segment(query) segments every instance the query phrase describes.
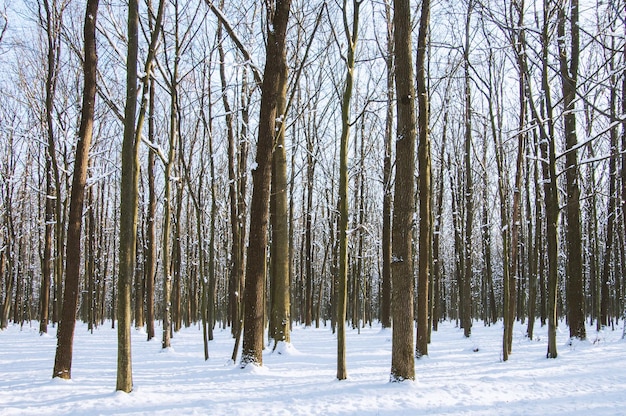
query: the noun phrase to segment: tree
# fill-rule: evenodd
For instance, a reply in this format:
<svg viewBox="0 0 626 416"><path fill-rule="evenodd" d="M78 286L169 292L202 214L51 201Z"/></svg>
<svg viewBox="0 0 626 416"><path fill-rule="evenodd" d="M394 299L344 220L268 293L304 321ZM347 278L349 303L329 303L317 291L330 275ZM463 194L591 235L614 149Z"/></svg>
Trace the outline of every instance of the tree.
<svg viewBox="0 0 626 416"><path fill-rule="evenodd" d="M228 144L228 162L230 223L232 238L232 245L228 289L229 317L232 334L239 340L242 328L241 321L243 317L241 313L242 291L244 283L245 231L245 204L246 184L244 171L247 152L245 148L237 145L234 122L234 115L229 100L225 56L223 45L222 35L224 24L220 18L217 30L219 62L219 71L222 89L221 97L224 109ZM224 8L224 1L220 1L220 8Z"/></svg>
<svg viewBox="0 0 626 416"><path fill-rule="evenodd" d="M267 17L266 27L268 40L266 46L266 59L261 90L261 103L255 167L252 174L253 182L253 191L250 212L250 238L248 246L244 298L244 328L241 366L245 367L249 364L262 365L264 317L264 289L266 265L266 253L271 180L272 152L274 144L279 95L285 91L281 83L286 81L287 76L280 76L287 72L286 53L286 34L291 4L291 0L274 0L265 2Z"/></svg>
<svg viewBox="0 0 626 416"><path fill-rule="evenodd" d="M559 207L558 189L556 167L556 155L555 132L551 91L549 80L549 66L548 57L550 36L549 23L549 17L552 12L548 3L543 4L543 23L541 27L541 92L543 99L541 103L541 115L537 109L532 98L530 82L526 84L526 92L529 104L533 113L533 117L540 134L540 151L543 162L542 168L544 195L544 204L546 231L546 239L548 263L548 294L547 298L548 338L547 358L557 358L558 353L556 342L557 323L558 272L558 229ZM524 71L529 74L527 64ZM546 120L545 126L540 120Z"/></svg>
<svg viewBox="0 0 626 416"><path fill-rule="evenodd" d="M396 53L396 65L395 76L397 103L396 169L392 233L392 313L393 323L391 371L390 380L396 382L415 379L413 337L413 262L412 241L414 208L414 188L416 122L414 104L415 92L413 79L410 5L408 0L394 0L394 45Z"/></svg>
<svg viewBox="0 0 626 416"><path fill-rule="evenodd" d="M287 103L287 65L281 67L278 82L281 89L277 95L276 112L280 115L276 123L276 135L273 148L271 183L270 210L270 217L272 241L270 251L270 261L271 313L270 320L272 325L270 329L274 342L274 349L281 342L290 343L290 288L289 271L290 267L288 223L287 178L287 162L285 144L285 122Z"/></svg>
<svg viewBox="0 0 626 416"><path fill-rule="evenodd" d="M465 103L464 126L464 173L465 177L464 192L465 234L463 238L463 248L462 252L464 257L463 264L464 268L462 281L459 290L459 294L461 313L461 326L464 330L464 336L468 338L471 334L472 320L472 279L473 275L472 262L472 237L474 212L473 193L472 148L472 107L470 65L470 28L471 16L475 5L473 0L468 0L465 28L465 36L463 52L464 56L464 95Z"/></svg>
<svg viewBox="0 0 626 416"><path fill-rule="evenodd" d="M523 17L524 9L524 1L511 3L518 14L518 20L512 38L512 46L515 52L520 75L519 86L519 103L520 107L519 118L518 139L515 176L513 191L513 201L511 217L511 237L509 259L509 269L508 278L504 282L505 287L504 312L504 328L503 360L507 360L512 350L512 339L513 325L515 318L515 298L516 287L515 280L518 273L519 249L519 239L521 224L521 200L522 184L523 162L525 153L526 137L526 104L524 98L526 75L524 71L525 61L525 38L523 29L524 25Z"/></svg>
<svg viewBox="0 0 626 416"><path fill-rule="evenodd" d="M621 193L622 197L621 202L621 210L623 217L626 212L626 118L624 118L622 122L621 147ZM622 54L622 87L621 106L622 114L626 113L626 44L624 42ZM623 241L626 240L626 220L622 219L622 225ZM626 339L626 325L624 325L622 339ZM624 310L623 322L626 318L626 307ZM623 31L626 38L626 24ZM624 268L625 264L622 264L622 268Z"/></svg>
<svg viewBox="0 0 626 416"><path fill-rule="evenodd" d="M154 292L157 264L156 212L155 167L155 160L157 153L155 149L149 148L147 169L148 183L148 200L146 216L146 241L144 277L145 282L146 302L147 340L151 340L155 336L154 317L155 296ZM152 75L152 71L165 8L165 0L160 0L155 21L150 20L149 25L152 30L148 56L145 65L145 77L143 84L142 99L138 119L136 136L140 137L145 115L148 111L148 143L154 143L155 137L155 81ZM147 7L152 8L151 1Z"/></svg>
<svg viewBox="0 0 626 416"><path fill-rule="evenodd" d="M129 393L132 389L131 333L131 293L135 262L137 232L139 159L139 142L135 125L137 102L137 75L138 35L138 23L139 17L137 0L130 0L128 7L128 38L126 84L126 100L124 116L124 129L121 158L120 232L119 255L119 272L117 296L118 341L117 376L116 390Z"/></svg>
<svg viewBox="0 0 626 416"><path fill-rule="evenodd" d="M340 142L340 154L339 215L338 233L339 239L339 273L338 277L336 318L337 326L337 380L343 380L347 378L345 341L345 330L347 307L348 254L348 195L348 145L350 133L350 109L354 78L355 57L358 38L359 10L362 1L352 0L352 29L349 25L348 20L347 0L344 0L342 9L344 29L348 50L346 61L346 72L345 85L341 102L341 120L342 126Z"/></svg>
<svg viewBox="0 0 626 416"><path fill-rule="evenodd" d="M148 179L148 199L146 216L146 237L145 264L144 271L145 275L146 305L147 339L149 342L155 335L155 329L154 325L155 315L155 295L154 291L157 266L157 248L156 225L156 212L157 208L155 182L155 151L150 148L146 167ZM150 80L149 95L150 93L149 104L148 140L153 141L155 136L154 106L155 90L155 84L154 80Z"/></svg>
<svg viewBox="0 0 626 416"><path fill-rule="evenodd" d="M380 320L383 328L391 328L391 245L392 191L392 169L393 123L394 76L393 23L390 0L385 0L385 7L386 31L387 54L385 59L387 75L387 96L385 126L385 136L383 168L383 195L382 252L381 313Z"/></svg>
<svg viewBox="0 0 626 416"><path fill-rule="evenodd" d="M580 191L578 183L577 138L576 114L575 109L580 48L579 9L578 0L571 0L567 11L564 3L560 5L557 14L557 35L559 55L559 70L562 84L564 112L563 117L565 140L565 167L567 202L566 207L567 229L566 235L567 239L567 307L570 338L586 339L585 324L585 308L582 256L582 241L580 221ZM566 25L569 21L569 37L566 37ZM566 44L568 38L571 42L569 52Z"/></svg>
<svg viewBox="0 0 626 416"><path fill-rule="evenodd" d="M57 147L55 135L55 110L54 106L58 80L61 50L60 34L61 30L63 13L66 6L65 2L59 3L55 1L43 0L38 9L40 25L45 28L47 45L47 62L45 88L45 121L47 133L46 172L45 232L42 265L42 288L40 292L41 302L40 333L47 332L49 301L49 289L52 275L54 277L53 322L58 322L62 304L61 296L63 268L63 225L61 195L61 176L57 160ZM49 268L56 251L53 269ZM5 35L6 23L1 34ZM56 241L56 247L52 247Z"/></svg>
<svg viewBox="0 0 626 416"><path fill-rule="evenodd" d="M431 160L429 122L429 98L426 86L426 62L425 58L427 50L426 45L430 21L430 0L423 0L419 29L416 70L417 94L419 113L419 135L418 154L419 184L418 188L419 196L419 244L417 329L416 358L428 354L428 348L430 328L429 321L430 312L429 303L429 293L430 267L432 259L432 222Z"/></svg>
<svg viewBox="0 0 626 416"><path fill-rule="evenodd" d="M81 119L77 143L68 222L66 257L67 258L64 299L53 372L53 378L57 377L67 379L71 379L71 370L75 321L79 292L79 286L81 251L81 230L84 200L84 192L87 180L87 168L89 164L89 152L93 130L96 92L97 57L96 52L96 22L99 0L88 0L86 8L84 27L84 61L83 66L84 80Z"/></svg>

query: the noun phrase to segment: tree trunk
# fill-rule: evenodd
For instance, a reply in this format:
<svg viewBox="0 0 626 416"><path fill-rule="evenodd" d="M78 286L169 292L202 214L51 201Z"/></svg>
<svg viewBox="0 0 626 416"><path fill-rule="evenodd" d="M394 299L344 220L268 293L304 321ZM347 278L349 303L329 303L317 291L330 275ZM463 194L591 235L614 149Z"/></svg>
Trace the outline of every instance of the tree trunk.
<svg viewBox="0 0 626 416"><path fill-rule="evenodd" d="M486 292L482 294L485 301L483 306L486 310L484 314L487 321L494 324L497 322L498 318L493 285L493 276L491 230L488 204L485 202L489 200L489 176L486 170L483 173L483 185L482 194L483 202L481 231L484 267L483 275L484 283L483 287ZM483 146L483 166L486 166L487 158L487 143L485 142Z"/></svg>
<svg viewBox="0 0 626 416"><path fill-rule="evenodd" d="M622 122L621 147L621 201L622 223L622 242L626 241L626 220L623 219L626 214L626 117ZM622 114L626 113L626 42L623 47L622 62L622 89L621 106ZM622 339L626 339L626 324L624 324ZM626 322L626 307L623 312L623 322ZM626 265L624 261L622 261L622 271L626 270ZM624 281L624 286L626 286L626 276L622 273ZM626 38L626 24L623 31ZM624 256L623 244L622 247L622 260ZM624 8L626 11L626 4Z"/></svg>
<svg viewBox="0 0 626 416"><path fill-rule="evenodd" d="M384 189L383 198L382 249L382 264L381 303L381 324L383 328L391 328L391 233L392 185L392 167L391 163L393 138L393 107L394 93L393 24L390 0L385 0L385 14L387 26L386 30L387 52L386 60L387 80L387 107L385 125L385 133L383 171L383 185Z"/></svg>
<svg viewBox="0 0 626 416"><path fill-rule="evenodd" d="M287 164L285 144L285 129L287 82L287 65L281 68L279 85L282 90L278 91L276 109L280 116L276 126L277 135L276 135L272 161L270 209L270 216L272 236L271 243L270 287L272 292L271 301L271 312L270 321L272 325L270 329L274 342L274 350L280 342L290 343L290 290L289 271L290 265L289 251L287 183Z"/></svg>
<svg viewBox="0 0 626 416"><path fill-rule="evenodd" d="M560 72L563 94L565 142L565 162L567 203L566 207L567 227L566 233L567 239L567 302L568 322L570 330L570 337L575 337L582 340L586 338L585 321L585 308L582 253L582 241L580 221L580 191L578 183L578 174L576 118L575 106L577 87L579 53L578 0L570 0L569 5L569 17L564 5L559 6L557 26ZM570 22L570 30L571 42L568 63L568 53L566 43L566 21Z"/></svg>
<svg viewBox="0 0 626 416"><path fill-rule="evenodd" d="M532 162L531 146L527 138L526 150L525 195L527 238L527 254L526 259L528 267L528 315L527 336L531 341L533 337L534 325L536 314L536 302L537 282L538 260L537 243L536 239L533 235L532 208L531 201L531 191L530 187L531 179L531 168L537 164ZM524 99L523 90L520 98Z"/></svg>
<svg viewBox="0 0 626 416"><path fill-rule="evenodd" d="M154 170L155 160L155 150L150 148L148 156L148 204L146 218L147 225L145 270L147 335L147 339L151 340L155 335L154 323L155 319L154 312L154 286L156 275L157 261L156 216L156 199ZM140 137L146 111L149 115L148 128L148 136L150 143L155 143L155 123L154 119L155 111L155 83L152 77L153 62L155 57L157 44L161 30L162 21L164 13L165 0L160 0L157 15L154 24L149 20L151 36L148 54L145 64L145 76L143 83L142 99L137 124L136 138ZM151 9L151 0L148 5Z"/></svg>
<svg viewBox="0 0 626 416"><path fill-rule="evenodd" d="M449 99L450 83L448 83L444 100L444 109L441 138L440 163L437 182L436 209L437 211L434 217L433 232L433 280L434 286L433 290L432 327L433 330L438 330L438 322L444 317L443 306L444 301L442 294L442 260L440 256L440 241L441 231L443 227L443 206L445 159L448 126L449 114Z"/></svg>
<svg viewBox="0 0 626 416"><path fill-rule="evenodd" d="M42 278L40 292L40 323L39 334L47 333L47 329L49 318L49 302L51 282L53 274L53 269L52 265L53 259L54 219L54 194L51 162L50 155L46 155L46 188L45 211L45 227L44 246L42 264ZM3 274L0 274L1 279Z"/></svg>
<svg viewBox="0 0 626 416"><path fill-rule="evenodd" d="M473 176L471 160L472 147L472 105L471 101L469 49L470 47L470 25L471 15L473 11L474 1L469 0L466 18L464 56L465 72L464 76L465 84L465 107L464 156L465 184L464 188L465 216L465 232L463 245L464 261L464 265L461 294L462 296L461 325L464 330L464 336L468 338L471 334L472 320L472 280L473 276L472 269L472 255L473 207Z"/></svg>
<svg viewBox="0 0 626 416"><path fill-rule="evenodd" d="M266 253L271 181L272 154L275 138L276 118L278 114L279 95L286 90L281 83L286 82L286 67L286 33L290 10L291 0L278 0L266 3L267 11L267 33L266 60L261 91L261 103L255 169L253 169L253 192L250 213L250 236L248 248L244 297L244 328L241 366L244 367L248 364L262 365L264 317L264 290L266 267Z"/></svg>
<svg viewBox="0 0 626 416"><path fill-rule="evenodd" d="M50 223L54 225L54 236L56 244L55 250L56 257L54 263L54 270L53 323L58 323L63 301L61 296L63 285L64 246L63 213L61 199L61 176L57 161L54 122L54 107L60 55L60 35L62 15L62 11L57 10L56 1L51 4L49 0L43 0L44 16L39 8L40 24L45 27L47 44L47 60L45 109L47 136L46 175L51 175L54 183L46 192L46 207L49 202L54 213Z"/></svg>
<svg viewBox="0 0 626 416"><path fill-rule="evenodd" d="M144 274L145 272L146 303L147 340L149 341L155 337L155 281L157 269L157 247L156 224L156 212L157 206L155 184L155 154L154 150L150 149L148 155L147 169L148 183L148 200L146 216L146 244L145 263ZM148 131L149 140L153 142L155 137L154 114L154 104L155 92L154 81L150 79L150 103Z"/></svg>
<svg viewBox="0 0 626 416"><path fill-rule="evenodd" d="M118 353L116 390L129 393L132 388L131 336L131 294L135 263L138 195L139 159L139 136L136 131L135 124L137 101L137 65L138 43L138 7L137 0L130 0L128 8L128 44L127 59L126 100L122 151L120 215L119 271L117 298L118 338Z"/></svg>
<svg viewBox="0 0 626 416"><path fill-rule="evenodd" d="M222 102L224 107L228 145L228 166L230 213L230 221L232 238L231 261L229 276L228 290L229 320L231 324L231 332L234 337L239 333L242 318L239 314L241 298L240 287L243 276L238 272L242 269L241 246L241 230L239 225L243 214L239 212L239 194L238 189L239 181L237 169L237 150L233 122L233 116L227 92L228 85L226 77L225 60L222 38L222 24L220 23L217 30L220 78L222 87ZM220 5L222 9L224 1L222 0Z"/></svg>
<svg viewBox="0 0 626 416"><path fill-rule="evenodd" d="M84 191L87 180L87 169L89 162L89 151L93 130L96 89L97 57L96 52L96 20L99 0L88 0L86 8L84 27L84 45L85 57L83 66L84 78L83 97L80 126L76 150L67 236L67 258L64 299L53 372L53 378L58 377L66 379L71 379L71 371L76 308L78 303L81 250L81 230L84 199Z"/></svg>
<svg viewBox="0 0 626 416"><path fill-rule="evenodd" d="M339 273L337 281L336 295L337 351L337 380L347 379L346 356L346 340L345 330L347 307L348 254L348 238L347 234L348 220L348 146L350 131L350 107L354 77L355 56L358 37L359 12L360 2L353 0L352 4L353 10L352 29L348 27L347 0L343 0L343 13L344 31L348 47L345 87L342 98L341 107L342 132L340 142L340 161L339 206L339 222L338 226L339 244Z"/></svg>
<svg viewBox="0 0 626 416"><path fill-rule="evenodd" d="M553 108L550 87L548 69L549 24L548 19L550 5L544 4L543 12L544 20L542 28L542 75L541 92L544 99L542 103L545 113L540 116L533 105L532 96L529 92L531 85L527 86L528 101L533 109L533 115L536 121L547 120L547 132L543 124L538 123L540 133L540 149L542 160L547 160L549 163L542 163L544 191L544 205L546 217L546 237L548 264L548 292L546 301L548 322L548 339L547 358L557 358L556 332L558 324L557 320L558 272L558 221L559 211L558 188L556 170L556 152L554 138ZM528 68L525 69L528 75Z"/></svg>
<svg viewBox="0 0 626 416"><path fill-rule="evenodd" d="M414 207L414 189L416 123L414 103L415 95L412 61L412 54L410 5L408 0L394 0L394 40L396 55L395 79L397 95L396 177L394 195L394 203L392 233L392 303L393 313L392 358L390 380L396 382L415 379L413 335L413 307L414 291L412 242Z"/></svg>
<svg viewBox="0 0 626 416"><path fill-rule="evenodd" d="M432 211L431 202L432 198L431 183L431 156L429 126L429 96L426 87L426 69L425 65L426 45L430 21L430 0L423 0L418 38L417 51L416 76L419 113L419 143L418 147L419 191L419 245L417 331L416 356L418 358L424 355L428 355L429 329L429 290L430 268L432 257Z"/></svg>

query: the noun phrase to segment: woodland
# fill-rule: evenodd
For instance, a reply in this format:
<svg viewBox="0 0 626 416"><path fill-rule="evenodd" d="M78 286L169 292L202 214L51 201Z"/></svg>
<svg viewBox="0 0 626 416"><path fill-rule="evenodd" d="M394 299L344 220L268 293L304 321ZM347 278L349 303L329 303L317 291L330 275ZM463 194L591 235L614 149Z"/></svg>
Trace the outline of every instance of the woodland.
<svg viewBox="0 0 626 416"><path fill-rule="evenodd" d="M504 0L421 1L395 0L275 0L228 2L221 0L0 0L0 329L37 320L40 335L55 326L58 339L52 377L71 378L73 333L78 320L91 331L105 324L117 326L117 391L132 391L131 328L144 328L149 341L159 329L164 350L184 327L201 325L206 360L216 330L231 331L234 361L242 366L263 364L262 351L290 342L291 325L330 326L337 339L337 380L347 379L345 331L379 324L392 330L390 381L414 380L414 361L427 356L432 334L444 320L455 322L470 339L473 325L502 325L502 360L513 352L513 323L527 323L525 337L533 339L536 321L548 335L547 358L557 358L557 326L566 325L571 340L586 340L589 328L612 331L625 319L626 213L626 1Z"/></svg>

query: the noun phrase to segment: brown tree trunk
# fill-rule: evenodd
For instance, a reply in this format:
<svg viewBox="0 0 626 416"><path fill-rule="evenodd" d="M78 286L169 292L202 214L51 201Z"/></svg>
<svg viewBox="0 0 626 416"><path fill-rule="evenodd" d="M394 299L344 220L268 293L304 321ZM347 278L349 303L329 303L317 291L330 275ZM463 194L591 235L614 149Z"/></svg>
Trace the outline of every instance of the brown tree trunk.
<svg viewBox="0 0 626 416"><path fill-rule="evenodd" d="M290 343L290 291L289 270L290 266L288 232L287 166L285 143L285 127L287 84L287 66L282 66L278 86L283 89L277 92L277 114L281 114L276 126L277 133L273 152L272 163L270 210L271 231L272 231L270 278L270 287L272 292L271 301L270 331L274 340L274 348L281 342Z"/></svg>
<svg viewBox="0 0 626 416"><path fill-rule="evenodd" d="M339 196L339 221L338 225L339 257L339 267L336 290L337 357L337 380L343 380L347 378L346 353L345 345L346 341L345 329L347 309L348 275L348 238L347 234L348 220L348 146L350 131L350 107L354 78L355 55L358 36L359 10L360 2L353 0L352 4L353 8L352 30L348 25L347 0L343 0L343 6L344 32L348 46L348 55L346 65L346 77L341 106L341 113L342 129L340 143L340 171Z"/></svg>
<svg viewBox="0 0 626 416"><path fill-rule="evenodd" d="M443 226L443 206L445 159L449 113L449 83L444 100L444 110L441 139L440 163L437 182L436 209L436 213L434 217L433 232L433 288L432 329L437 331L439 322L445 315L443 306L444 302L442 294L442 271L442 262L440 256L440 237Z"/></svg>
<svg viewBox="0 0 626 416"><path fill-rule="evenodd" d="M154 285L156 276L157 254L156 225L156 197L154 180L155 150L150 148L148 156L148 204L146 217L146 240L146 250L145 271L147 339L151 340L155 335L154 324ZM148 54L145 64L145 77L143 81L142 101L137 122L137 129L136 136L140 137L146 111L149 115L148 128L148 136L150 143L155 143L155 124L154 119L155 83L152 77L153 64L156 53L157 42L159 38L164 12L165 0L159 0L158 12L154 24L149 19L149 24L151 31L151 36ZM148 4L151 9L151 1Z"/></svg>
<svg viewBox="0 0 626 416"><path fill-rule="evenodd" d="M46 189L45 212L45 227L44 246L42 264L42 278L40 292L40 323L39 334L47 333L47 329L49 318L49 303L51 282L53 274L53 266L52 268L53 254L54 224L54 202L52 170L50 156L46 154ZM3 274L0 274L1 279Z"/></svg>
<svg viewBox="0 0 626 416"><path fill-rule="evenodd" d="M621 147L621 201L622 223L622 242L626 241L626 221L623 216L626 216L626 117L622 122ZM622 87L621 108L622 114L626 113L626 44L624 44L622 58ZM622 322L626 322L626 307L623 312ZM626 325L624 325L622 339L626 339ZM622 271L626 270L626 266L622 260ZM626 286L626 277L623 272L624 286ZM624 34L626 37L626 25L624 25ZM624 255L623 245L622 248L622 259ZM623 9L626 11L626 4Z"/></svg>
<svg viewBox="0 0 626 416"><path fill-rule="evenodd" d="M610 305L610 279L613 250L613 244L615 237L614 233L617 214L617 173L618 143L618 127L616 125L611 128L609 133L610 139L610 148L611 156L609 159L609 191L607 201L607 218L605 240L605 247L601 279L600 302L600 310L599 323L603 326L609 325ZM613 123L617 118L617 88L615 76L614 61L611 56L610 67L610 82L611 88L609 101L611 120Z"/></svg>
<svg viewBox="0 0 626 416"><path fill-rule="evenodd" d="M144 274L145 286L147 334L147 340L149 341L155 337L155 281L157 269L157 255L156 214L157 204L156 200L155 179L155 152L150 148L148 155L147 171L148 183L148 200L146 216L146 242L145 263ZM154 116L154 107L155 89L153 80L149 80L150 84L150 102L148 130L148 137L151 142L154 142L155 135Z"/></svg>
<svg viewBox="0 0 626 416"><path fill-rule="evenodd" d="M408 0L394 0L394 40L396 55L395 79L397 96L396 176L394 195L394 203L392 233L392 315L393 319L392 356L390 380L396 382L415 379L413 335L413 301L414 297L413 278L413 258L412 245L415 183L414 179L415 161L416 121L414 103L415 95L412 58L411 23L410 5Z"/></svg>
<svg viewBox="0 0 626 416"><path fill-rule="evenodd" d="M426 69L425 65L426 45L430 21L430 0L423 0L417 44L417 53L416 74L419 114L419 143L418 147L419 191L419 244L417 330L416 357L428 355L429 329L429 291L430 269L432 258L432 211L431 202L432 198L431 183L431 156L429 126L429 98L426 86Z"/></svg>
<svg viewBox="0 0 626 416"><path fill-rule="evenodd" d="M578 0L571 0L568 7L570 16L565 9L566 5L561 5L558 10L557 26L560 72L563 93L565 146L566 150L565 159L567 203L566 207L567 227L567 254L568 258L567 267L567 307L570 336L582 339L586 339L585 320L585 308L582 253L582 239L580 221L580 191L578 183L578 174L576 118L575 106L577 87L579 53ZM570 30L571 42L569 55L566 44L566 21L570 23Z"/></svg>
<svg viewBox="0 0 626 416"><path fill-rule="evenodd" d="M384 188L383 199L382 250L382 272L381 295L380 308L381 306L381 324L383 328L391 328L391 234L392 184L392 166L391 161L392 155L393 133L393 110L394 88L393 47L393 24L390 0L386 0L385 5L387 53L386 59L387 81L387 107L385 125L384 159L383 166L383 184Z"/></svg>
<svg viewBox="0 0 626 416"><path fill-rule="evenodd" d="M472 320L472 281L473 277L472 260L472 243L473 221L474 214L473 210L473 176L471 160L472 148L472 106L471 102L469 48L470 48L470 21L474 6L474 0L469 0L466 18L464 55L465 71L464 77L465 81L465 108L464 155L465 185L464 189L465 215L465 232L463 244L464 262L463 276L461 290L462 301L461 320L461 326L464 330L464 336L468 338L471 334Z"/></svg>
<svg viewBox="0 0 626 416"><path fill-rule="evenodd" d="M238 186L239 182L237 168L237 150L233 122L233 115L228 97L225 63L225 53L222 44L222 24L219 24L217 29L218 47L218 52L220 60L219 69L222 91L222 102L224 107L228 145L228 166L230 213L230 222L232 238L231 255L231 263L229 268L228 293L228 318L231 325L231 334L236 337L241 328L241 317L239 313L241 298L240 286L243 275L238 272L242 269L241 246L241 231L239 226L241 213L239 213L239 197ZM219 4L223 8L223 0Z"/></svg>
<svg viewBox="0 0 626 416"><path fill-rule="evenodd" d="M57 161L54 122L54 104L58 74L60 51L59 39L60 35L62 14L57 9L56 2L50 4L49 0L45 0L41 3L45 14L39 9L40 24L45 27L47 39L47 60L45 110L47 134L46 175L51 175L54 185L47 188L46 197L46 207L48 213L48 204L51 204L50 210L54 213L50 220L54 225L55 253L49 252L50 255L56 254L53 277L54 277L53 314L52 320L55 324L59 321L62 305L63 269L64 261L63 256L64 244L63 231L64 222L62 217L61 188L61 177Z"/></svg>
<svg viewBox="0 0 626 416"><path fill-rule="evenodd" d="M86 9L84 27L84 45L85 57L83 65L84 78L83 97L80 126L76 150L67 236L67 257L64 299L53 372L53 378L58 377L66 379L71 379L71 371L76 308L77 308L81 252L81 229L84 199L84 191L87 179L87 169L89 161L89 151L93 130L96 89L97 57L96 52L96 22L99 0L88 0Z"/></svg>
<svg viewBox="0 0 626 416"><path fill-rule="evenodd" d="M285 91L281 82L286 82L286 77L281 76L286 70L286 33L290 10L291 0L277 0L266 3L267 11L267 33L266 60L262 86L256 161L253 171L253 192L250 213L250 236L248 248L244 297L244 327L241 366L244 367L248 364L262 365L264 317L264 291L266 267L266 253L271 181L272 153L275 137L276 120L280 93Z"/></svg>
<svg viewBox="0 0 626 416"><path fill-rule="evenodd" d="M120 212L119 272L117 286L118 349L116 390L129 393L132 389L131 331L131 295L135 264L138 196L139 158L139 137L135 126L137 102L137 65L138 43L138 0L130 0L128 8L128 40L126 86L126 97L123 140L122 149Z"/></svg>

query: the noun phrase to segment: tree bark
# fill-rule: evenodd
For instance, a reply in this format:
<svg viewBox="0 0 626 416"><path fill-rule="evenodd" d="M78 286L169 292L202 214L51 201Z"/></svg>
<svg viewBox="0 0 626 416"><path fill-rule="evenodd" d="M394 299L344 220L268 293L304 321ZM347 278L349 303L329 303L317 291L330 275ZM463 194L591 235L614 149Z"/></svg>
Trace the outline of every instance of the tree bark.
<svg viewBox="0 0 626 416"><path fill-rule="evenodd" d="M414 289L412 240L413 228L415 181L414 183L415 160L416 122L414 103L415 95L412 61L412 54L410 5L408 0L394 0L394 42L396 54L396 62L395 79L397 95L396 179L395 183L392 234L392 313L393 320L392 355L390 381L397 382L415 379L413 336L413 307Z"/></svg>
<svg viewBox="0 0 626 416"><path fill-rule="evenodd" d="M50 156L46 154L46 189L45 212L45 227L44 246L42 264L42 278L40 292L40 321L39 334L47 333L47 329L49 318L49 303L51 282L53 274L53 270L52 263L53 259L54 221L54 211L52 171ZM0 274L1 279L3 274Z"/></svg>
<svg viewBox="0 0 626 416"><path fill-rule="evenodd" d="M88 0L86 8L84 27L84 49L85 57L83 65L84 78L83 97L81 116L76 152L72 187L67 237L67 258L64 299L53 372L53 378L57 377L67 379L71 379L71 371L76 310L78 301L81 252L81 230L84 199L84 191L87 180L87 169L89 162L89 151L92 137L95 106L97 65L96 42L96 22L99 0Z"/></svg>
<svg viewBox="0 0 626 416"><path fill-rule="evenodd" d="M53 276L54 280L53 313L52 319L54 323L58 323L61 313L62 301L64 255L64 223L61 199L61 177L56 154L56 145L54 123L54 103L56 91L60 53L59 39L60 35L62 14L56 9L56 2L50 4L49 0L43 0L43 5L45 16L41 14L41 8L39 12L40 23L45 27L47 39L47 61L45 106L47 137L46 171L53 183L47 191L46 205L51 204L50 210L54 212L51 220L54 224L55 253L49 254L56 254Z"/></svg>
<svg viewBox="0 0 626 416"><path fill-rule="evenodd" d="M391 328L391 322L391 219L392 215L391 211L392 207L392 164L393 126L394 74L393 24L390 0L385 0L385 15L387 26L386 30L387 52L386 61L387 79L387 107L385 125L385 136L383 170L383 184L384 188L383 199L382 250L382 272L381 295L381 324L383 328Z"/></svg>
<svg viewBox="0 0 626 416"><path fill-rule="evenodd" d="M224 107L227 139L228 163L230 222L232 238L231 253L231 260L228 284L228 317L231 324L231 332L234 337L239 333L242 319L239 313L241 300L240 288L243 278L243 274L238 273L242 270L241 241L240 217L238 185L240 186L237 169L237 150L233 122L233 116L227 92L225 53L222 44L222 24L220 23L217 30L219 62L219 71L222 89L222 102ZM225 1L221 0L220 6L222 9Z"/></svg>
<svg viewBox="0 0 626 416"><path fill-rule="evenodd" d="M466 18L465 35L464 56L465 108L464 121L465 125L464 138L464 159L465 181L464 192L465 214L465 232L463 244L464 262L463 278L461 288L461 326L464 330L464 337L470 337L472 324L472 281L473 277L472 260L472 239L474 210L473 207L473 176L471 159L472 149L472 108L470 82L471 84L469 54L470 42L470 23L475 1L469 0Z"/></svg>
<svg viewBox="0 0 626 416"><path fill-rule="evenodd" d="M287 65L281 67L279 85L282 90L278 91L277 100L277 112L280 116L276 124L276 136L272 160L272 166L270 208L270 217L272 234L270 256L271 261L270 272L271 277L270 286L272 292L271 301L271 314L270 321L272 325L270 329L274 342L274 348L281 342L290 343L290 285L289 274L290 262L289 251L287 181L287 164L285 144L285 129L287 82Z"/></svg>
<svg viewBox="0 0 626 416"><path fill-rule="evenodd" d="M131 294L135 263L138 195L139 159L139 137L136 133L135 123L137 103L137 66L138 44L138 7L137 0L129 0L128 13L128 37L125 114L124 123L124 134L122 148L120 211L119 275L117 287L118 350L116 390L127 392L132 391L131 330Z"/></svg>
<svg viewBox="0 0 626 416"><path fill-rule="evenodd" d="M341 104L341 110L342 129L340 143L340 161L339 206L339 222L338 226L339 244L339 271L336 295L337 305L336 309L337 337L337 380L347 379L346 356L345 344L346 340L345 329L346 321L347 305L348 255L348 238L347 234L348 222L348 145L350 133L350 107L354 78L355 55L358 38L359 9L360 1L352 0L353 11L352 29L348 26L347 0L343 0L343 15L344 31L348 47L345 84Z"/></svg>
<svg viewBox="0 0 626 416"><path fill-rule="evenodd" d="M429 126L429 97L426 85L426 77L425 56L427 51L426 44L430 21L430 0L423 0L417 44L417 53L416 74L419 114L419 142L418 146L419 192L419 244L417 330L416 357L428 355L429 329L429 291L430 269L432 258L432 209L431 202L432 198L431 183L431 156Z"/></svg>
<svg viewBox="0 0 626 416"><path fill-rule="evenodd" d="M146 216L146 244L145 263L144 274L145 272L146 304L147 340L149 341L155 337L155 281L157 269L157 247L156 224L156 212L157 208L155 182L155 154L154 150L150 149L148 155L147 169L148 185L148 200ZM153 143L155 136L154 113L155 84L153 80L150 80L150 102L148 132L148 138Z"/></svg>
<svg viewBox="0 0 626 416"><path fill-rule="evenodd" d="M626 117L622 122L621 147L621 201L622 223L622 242L626 241L626 220L623 219L626 214ZM626 42L623 47L622 60L622 89L621 106L622 114L626 113ZM626 339L626 325L624 325L622 339ZM623 322L626 321L626 307L623 312ZM622 261L622 270L626 269L626 265ZM624 286L626 286L626 278L623 272ZM626 25L624 25L624 35L626 38ZM624 7L626 13L626 4Z"/></svg>
<svg viewBox="0 0 626 416"><path fill-rule="evenodd" d="M267 34L266 59L262 86L256 161L253 171L253 192L250 213L250 236L248 248L244 297L244 327L241 366L244 367L249 364L262 365L264 317L264 290L266 267L266 253L271 181L272 153L274 144L279 95L285 90L281 83L286 81L286 77L282 77L281 73L286 73L286 33L290 10L291 0L266 1L267 15Z"/></svg>
<svg viewBox="0 0 626 416"><path fill-rule="evenodd" d="M443 310L445 302L442 295L442 260L440 256L440 241L441 231L443 227L443 206L445 159L449 114L449 99L450 83L447 84L444 102L444 109L441 138L440 163L437 181L436 210L433 227L433 251L432 255L433 259L433 288L432 329L437 331L439 320L443 318L445 314Z"/></svg>
<svg viewBox="0 0 626 416"><path fill-rule="evenodd" d="M577 139L575 106L577 87L579 52L578 0L570 0L569 5L569 16L564 5L559 6L557 27L559 54L559 63L563 94L565 142L565 162L567 203L566 208L567 228L566 232L567 242L567 303L568 321L571 338L586 339L585 320L585 308L582 253L582 240L580 220L580 192L578 181ZM569 60L566 42L566 21L570 23L570 32L571 42L569 54Z"/></svg>

